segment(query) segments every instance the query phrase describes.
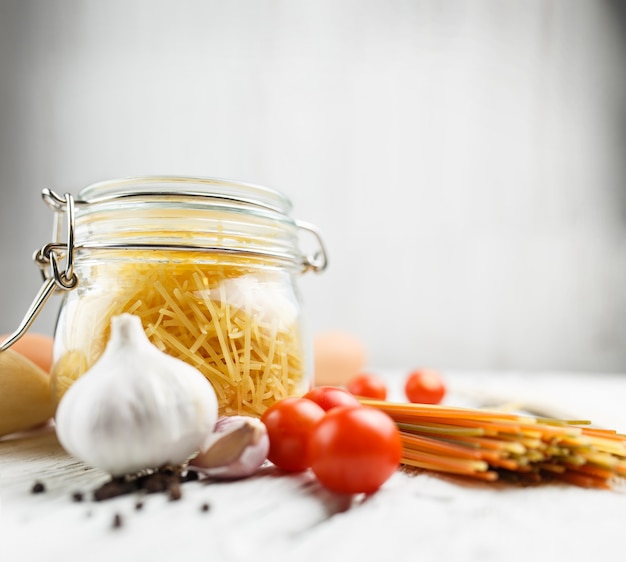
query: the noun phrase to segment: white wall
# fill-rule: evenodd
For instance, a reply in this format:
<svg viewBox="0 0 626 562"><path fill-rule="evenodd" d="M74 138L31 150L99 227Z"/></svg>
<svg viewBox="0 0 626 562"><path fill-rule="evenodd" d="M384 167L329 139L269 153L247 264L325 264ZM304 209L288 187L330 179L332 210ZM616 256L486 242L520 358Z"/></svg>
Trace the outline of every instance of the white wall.
<svg viewBox="0 0 626 562"><path fill-rule="evenodd" d="M89 183L126 175L174 173L227 177L269 185L287 193L294 202L296 216L320 226L331 254L331 268L321 276L301 279L313 330L344 328L365 339L373 365L407 368L424 364L449 368L572 369L626 372L626 64L626 26L622 3L578 0L406 1L182 0L0 0L0 259L3 266L0 332L14 329L40 283L31 259L32 251L50 239L51 214L38 197L43 186L75 193ZM55 311L49 308L32 329L51 332Z"/></svg>

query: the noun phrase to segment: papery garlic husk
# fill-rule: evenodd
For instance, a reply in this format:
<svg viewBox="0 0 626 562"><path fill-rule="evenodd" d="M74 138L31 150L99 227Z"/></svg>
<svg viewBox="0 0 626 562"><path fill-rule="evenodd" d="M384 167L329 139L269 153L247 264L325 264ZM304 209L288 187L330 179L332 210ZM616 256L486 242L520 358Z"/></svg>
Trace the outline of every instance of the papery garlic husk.
<svg viewBox="0 0 626 562"><path fill-rule="evenodd" d="M190 464L199 469L203 473L214 478L227 479L236 479L250 476L257 472L266 460L269 450L269 439L265 425L257 418L236 415L222 417L218 419L214 432L207 447L191 460Z"/></svg>
<svg viewBox="0 0 626 562"><path fill-rule="evenodd" d="M217 420L218 406L215 392L209 381L194 367L159 350L148 340L138 316L123 314L112 318L110 339L101 357L91 368L70 386L59 404L55 418L57 434L61 444L68 452L91 466L104 470L116 477L169 464L178 465L185 463L196 451L205 448Z"/></svg>

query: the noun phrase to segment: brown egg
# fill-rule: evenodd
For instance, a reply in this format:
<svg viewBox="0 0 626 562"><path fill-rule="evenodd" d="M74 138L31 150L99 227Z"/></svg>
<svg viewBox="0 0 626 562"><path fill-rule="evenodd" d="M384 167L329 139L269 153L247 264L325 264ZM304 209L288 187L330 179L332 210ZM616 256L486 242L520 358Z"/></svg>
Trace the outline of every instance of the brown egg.
<svg viewBox="0 0 626 562"><path fill-rule="evenodd" d="M44 334L28 332L11 346L11 349L27 358L37 365L47 373L50 373L53 355L53 338ZM0 341L4 341L10 334L5 334L0 336Z"/></svg>
<svg viewBox="0 0 626 562"><path fill-rule="evenodd" d="M318 334L314 341L314 378L316 386L327 385L339 386L343 385L352 377L365 367L367 359L367 353L364 345L358 338L351 334L343 331L333 331Z"/></svg>

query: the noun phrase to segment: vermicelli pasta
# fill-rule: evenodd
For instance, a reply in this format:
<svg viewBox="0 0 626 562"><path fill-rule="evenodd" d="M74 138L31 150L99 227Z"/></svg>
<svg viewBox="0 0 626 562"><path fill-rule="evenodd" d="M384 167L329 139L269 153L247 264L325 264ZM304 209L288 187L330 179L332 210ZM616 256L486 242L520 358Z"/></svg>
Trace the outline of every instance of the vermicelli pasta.
<svg viewBox="0 0 626 562"><path fill-rule="evenodd" d="M72 333L57 333L61 351L53 369L53 384L58 399L69 385L98 359L108 341L110 317L126 312L139 316L148 337L158 348L197 367L213 385L217 393L222 415L244 414L259 416L274 401L305 391L306 376L297 305L284 280L284 272L241 265L199 264L186 259L171 263L148 262L116 263L95 266L91 274L98 277L100 290L80 296L80 307L67 307L65 314L74 314L74 318L65 324ZM82 342L76 348L64 342ZM102 318L94 319L93 314L102 313ZM90 310L89 320L87 329L86 316Z"/></svg>

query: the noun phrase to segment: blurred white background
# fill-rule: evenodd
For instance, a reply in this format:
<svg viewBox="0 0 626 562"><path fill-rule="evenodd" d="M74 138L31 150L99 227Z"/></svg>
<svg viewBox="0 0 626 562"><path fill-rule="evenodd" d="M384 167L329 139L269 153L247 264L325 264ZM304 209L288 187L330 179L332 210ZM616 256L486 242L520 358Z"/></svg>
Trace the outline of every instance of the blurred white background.
<svg viewBox="0 0 626 562"><path fill-rule="evenodd" d="M315 223L324 234L332 262L326 274L304 276L301 285L314 332L338 328L354 333L366 342L372 365L401 368L429 365L443 368L626 371L626 3L584 0L350 0L0 0L0 259L2 264L0 332L14 330L39 286L39 274L31 260L32 251L50 240L52 215L39 197L42 187L75 194L89 183L123 176L166 173L226 177L271 186L290 195L295 217ZM32 329L52 333L58 301L54 300Z"/></svg>

